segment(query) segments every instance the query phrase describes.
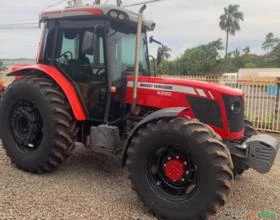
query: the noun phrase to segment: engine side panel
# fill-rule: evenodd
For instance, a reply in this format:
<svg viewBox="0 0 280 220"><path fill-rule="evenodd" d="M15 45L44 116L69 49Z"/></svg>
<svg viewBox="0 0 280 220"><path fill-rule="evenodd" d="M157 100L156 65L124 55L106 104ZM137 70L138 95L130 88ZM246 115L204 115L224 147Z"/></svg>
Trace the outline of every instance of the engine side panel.
<svg viewBox="0 0 280 220"><path fill-rule="evenodd" d="M235 96L243 96L243 93L239 90L233 89L216 84L212 84L204 82L189 80L182 80L166 78L146 77L140 75L138 82L138 88L137 105L157 108L161 109L166 108L182 106L189 108L186 115L192 118L197 118L211 126L223 139L239 139L243 137L244 133L243 129L236 131L229 131L229 123L227 119L227 110L224 103L223 97L225 94ZM128 78L126 94L126 104L132 104L132 99L133 77L129 76ZM201 109L196 111L190 100L203 100L203 103L211 103L212 109L207 105L201 105ZM200 116L204 113L203 117Z"/></svg>

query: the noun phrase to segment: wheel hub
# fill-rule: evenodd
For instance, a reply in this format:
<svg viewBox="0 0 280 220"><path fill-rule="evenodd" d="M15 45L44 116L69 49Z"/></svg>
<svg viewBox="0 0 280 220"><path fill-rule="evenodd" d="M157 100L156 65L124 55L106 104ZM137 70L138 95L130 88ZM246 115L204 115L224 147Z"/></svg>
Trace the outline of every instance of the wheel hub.
<svg viewBox="0 0 280 220"><path fill-rule="evenodd" d="M182 180L187 170L187 167L182 160L178 159L174 159L170 160L166 163L165 164L164 168L165 176L169 178L171 181L176 182Z"/></svg>
<svg viewBox="0 0 280 220"><path fill-rule="evenodd" d="M42 139L42 120L39 111L30 101L20 100L14 107L11 112L10 117L10 125L11 133L15 141L20 148L25 151L27 150L31 151L36 149L39 145Z"/></svg>
<svg viewBox="0 0 280 220"><path fill-rule="evenodd" d="M157 191L165 196L170 199L173 199L177 201L182 200L189 199L197 189L197 167L192 160L190 155L182 151L180 147L164 146L159 148L155 151L148 164L149 174L148 178L155 187Z"/></svg>

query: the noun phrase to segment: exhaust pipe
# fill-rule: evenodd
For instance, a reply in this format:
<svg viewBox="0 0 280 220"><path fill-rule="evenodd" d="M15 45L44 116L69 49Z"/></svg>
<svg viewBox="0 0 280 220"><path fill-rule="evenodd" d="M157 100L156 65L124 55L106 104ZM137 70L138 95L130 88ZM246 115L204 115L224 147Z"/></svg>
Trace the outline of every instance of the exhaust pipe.
<svg viewBox="0 0 280 220"><path fill-rule="evenodd" d="M135 60L134 76L133 89L132 104L131 108L131 112L132 114L136 114L137 108L136 110L137 98L137 87L138 83L139 67L139 61L140 53L142 28L143 12L146 8L146 5L143 5L140 9L138 15L138 21L137 30L136 41Z"/></svg>

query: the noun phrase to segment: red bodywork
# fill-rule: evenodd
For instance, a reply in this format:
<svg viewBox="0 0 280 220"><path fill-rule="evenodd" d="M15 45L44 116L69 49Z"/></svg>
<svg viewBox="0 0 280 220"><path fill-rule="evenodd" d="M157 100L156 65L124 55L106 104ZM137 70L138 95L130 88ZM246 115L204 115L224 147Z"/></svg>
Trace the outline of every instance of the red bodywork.
<svg viewBox="0 0 280 220"><path fill-rule="evenodd" d="M219 105L221 112L223 123L223 128L219 128L215 126L210 124L210 125L222 138L229 139L239 139L243 137L243 131L237 132L228 132L228 125L226 111L222 95L243 96L243 92L238 89L229 88L229 87L218 84L194 80L180 79L169 78L149 77L140 76L138 82L138 91L137 104L140 106L144 106L157 108L161 109L171 107L190 107L190 109L183 114L193 118L195 117L186 96L194 96L207 99L211 99L217 101ZM130 104L132 101L132 94L133 78L131 75L128 79L128 85L126 96L126 102ZM205 114L207 114L207 109L205 109Z"/></svg>
<svg viewBox="0 0 280 220"><path fill-rule="evenodd" d="M218 84L210 83L201 81L193 80L166 78L153 77L139 76L138 87L137 105L159 109L173 107L189 107L188 111L181 113L194 119L195 115L191 108L185 96L193 96L202 98L215 100L219 105L221 112L223 124L223 128L219 128L214 125L209 124L215 132L225 139L239 139L243 137L243 131L237 132L229 132L226 111L222 95L243 96L243 92L238 89L234 89ZM85 110L74 87L65 76L54 67L37 63L36 65L26 66L15 66L13 69L14 75L25 75L21 73L26 72L32 73L32 71L39 71L45 73L55 81L61 88L65 94L72 108L76 120L80 121L84 121L87 119ZM126 94L126 104L132 104L132 98L133 76L128 76ZM207 109L205 109L205 114L207 114Z"/></svg>
<svg viewBox="0 0 280 220"><path fill-rule="evenodd" d="M49 19L49 16L51 16L51 18L54 18L54 16L58 16L55 18L58 18L68 16L68 17L71 16L84 15L84 16L88 15L95 16L102 15L103 13L103 11L99 9L95 8L67 8L69 9L59 10L50 11L42 12L40 15L40 22L44 21L45 20Z"/></svg>
<svg viewBox="0 0 280 220"><path fill-rule="evenodd" d="M32 74L32 72L39 72L37 71L44 73L54 80L60 87L66 96L69 102L76 120L81 121L82 121L86 120L86 116L85 111L77 94L77 92L74 87L64 75L59 71L55 67L41 64L37 64L33 65L24 65L14 66L12 70L13 71L13 75L18 76L26 75L23 73L27 71L27 74Z"/></svg>

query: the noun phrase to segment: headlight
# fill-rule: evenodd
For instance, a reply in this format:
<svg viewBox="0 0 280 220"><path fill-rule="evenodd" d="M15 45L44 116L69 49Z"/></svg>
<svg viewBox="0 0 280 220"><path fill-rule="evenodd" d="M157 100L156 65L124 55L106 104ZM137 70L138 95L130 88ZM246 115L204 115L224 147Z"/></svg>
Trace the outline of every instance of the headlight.
<svg viewBox="0 0 280 220"><path fill-rule="evenodd" d="M125 20L125 14L121 13L118 15L119 20L120 19L121 20Z"/></svg>
<svg viewBox="0 0 280 220"><path fill-rule="evenodd" d="M117 10L110 10L108 13L109 16L115 19L124 20L128 20L128 15L125 13L121 11Z"/></svg>
<svg viewBox="0 0 280 220"><path fill-rule="evenodd" d="M241 112L242 108L240 101L233 101L235 102L231 103L230 110L231 108L231 111L237 114L239 114Z"/></svg>
<svg viewBox="0 0 280 220"><path fill-rule="evenodd" d="M109 12L109 16L114 17L112 18L117 18L118 16L118 15L117 11L113 10Z"/></svg>

